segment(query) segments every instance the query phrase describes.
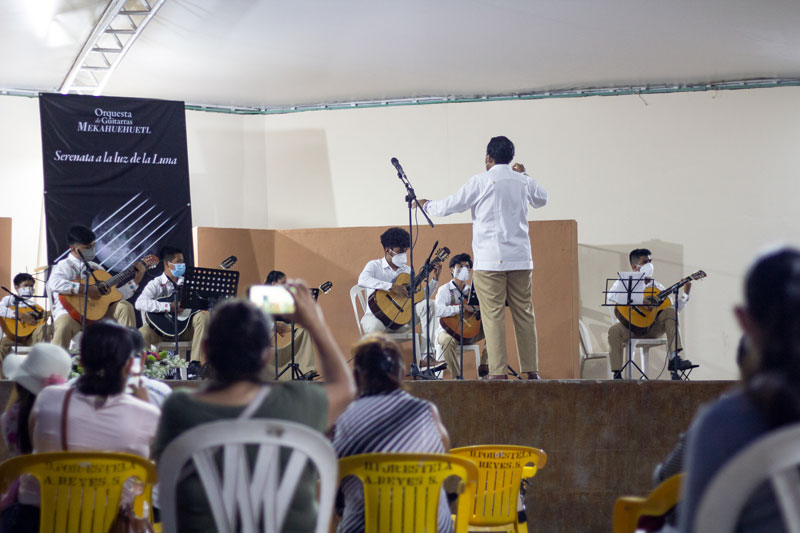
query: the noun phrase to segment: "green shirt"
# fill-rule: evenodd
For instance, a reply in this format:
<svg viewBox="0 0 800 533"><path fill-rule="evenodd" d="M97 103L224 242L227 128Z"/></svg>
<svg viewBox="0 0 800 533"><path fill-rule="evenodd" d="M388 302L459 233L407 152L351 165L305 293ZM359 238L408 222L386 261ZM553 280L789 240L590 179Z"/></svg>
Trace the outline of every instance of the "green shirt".
<svg viewBox="0 0 800 533"><path fill-rule="evenodd" d="M313 383L298 381L271 384L269 393L261 405L250 418L271 418L299 423L324 433L329 402L322 386ZM202 424L227 419L236 419L246 406L225 406L201 401L184 391L171 394L164 404L154 446L154 454L156 461L169 443L185 431ZM201 482L195 473L179 483L176 497L179 532L216 532L212 515ZM316 523L316 474L310 466L301 478L283 528L284 533L313 531ZM281 453L281 463L284 467L289 453ZM255 447L251 447L250 454L251 465L255 457Z"/></svg>

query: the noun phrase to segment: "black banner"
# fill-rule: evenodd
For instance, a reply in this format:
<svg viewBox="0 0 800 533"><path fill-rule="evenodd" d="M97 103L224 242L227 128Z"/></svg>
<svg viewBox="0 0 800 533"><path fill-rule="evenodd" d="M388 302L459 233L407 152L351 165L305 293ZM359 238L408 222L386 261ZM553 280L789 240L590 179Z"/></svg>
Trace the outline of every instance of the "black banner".
<svg viewBox="0 0 800 533"><path fill-rule="evenodd" d="M48 259L51 265L66 254L66 231L74 222L90 226L96 234L96 259L108 272L118 272L130 266L135 260L168 244L183 249L187 263L191 264L193 257L189 179L184 102L128 98L44 94L39 97L43 148L45 205Z"/></svg>

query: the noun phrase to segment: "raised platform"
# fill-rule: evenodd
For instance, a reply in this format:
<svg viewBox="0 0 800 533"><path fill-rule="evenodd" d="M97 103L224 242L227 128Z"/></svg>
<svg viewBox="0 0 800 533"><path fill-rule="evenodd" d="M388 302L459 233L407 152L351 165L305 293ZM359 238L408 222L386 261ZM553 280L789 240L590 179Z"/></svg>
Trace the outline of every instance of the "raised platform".
<svg viewBox="0 0 800 533"><path fill-rule="evenodd" d="M529 522L528 527L530 532L610 532L613 502L621 494L644 494L651 490L651 470L673 447L680 433L686 430L700 405L712 400L733 386L733 382L681 382L661 381L641 382L611 381L550 380L537 382L460 381L406 382L409 392L437 405L454 447L478 444L511 444L539 447L548 453L547 465L534 479L527 503ZM4 406L11 389L11 382L0 380L0 401ZM199 382L166 382L176 386L196 386Z"/></svg>

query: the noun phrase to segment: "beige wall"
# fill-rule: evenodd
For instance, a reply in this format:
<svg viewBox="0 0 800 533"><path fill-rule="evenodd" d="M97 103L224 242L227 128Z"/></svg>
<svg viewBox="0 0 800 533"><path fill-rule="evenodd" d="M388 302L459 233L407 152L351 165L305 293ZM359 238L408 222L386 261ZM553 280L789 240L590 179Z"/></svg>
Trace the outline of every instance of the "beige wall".
<svg viewBox="0 0 800 533"><path fill-rule="evenodd" d="M796 215L796 147L800 141L800 87L682 94L438 105L304 113L278 116L241 116L187 112L187 120L194 224L199 226L284 229L295 228L403 225L407 220L402 189L388 160L398 156L421 197L439 198L456 190L469 176L481 170L486 142L491 135L506 134L516 143L518 157L552 194L549 206L531 213L531 219L577 219L582 315L589 323L595 343L603 347L609 319L602 305L602 280L624 266L628 249L647 243L654 250L659 279L667 283L702 267L710 277L696 286L691 304L682 316L688 357L703 364L695 376L710 379L735 378L733 354L739 333L729 309L740 299L742 274L753 256L771 242L800 243L800 219ZM0 98L2 123L15 125L0 132L0 188L4 200L0 205L0 216L14 217L14 271L35 266L41 203L41 153L37 100L10 97ZM446 223L468 222L468 213L447 218Z"/></svg>
<svg viewBox="0 0 800 533"><path fill-rule="evenodd" d="M320 304L338 342L344 347L352 345L359 336L348 292L367 261L383 256L379 237L386 227L361 227L283 230L263 230L197 227L195 233L197 266L214 267L230 255L237 255L238 262L234 269L240 272L240 296L244 295L248 286L262 283L270 270L281 270L289 276L305 279L312 287L329 280L335 285L329 294L320 296ZM579 375L578 338L570 332L577 331L578 303L577 227L574 221L543 221L529 224L536 265L533 278L533 297L539 337L540 367L543 376L550 378L573 378ZM436 241L450 249L452 254L471 252L471 224L440 224L434 229L422 227L415 249L415 264L418 269ZM510 315L507 310L507 342L510 364L519 371L519 366ZM474 362L466 357L464 377L475 377ZM441 277L442 283L451 280L446 266Z"/></svg>
<svg viewBox="0 0 800 533"><path fill-rule="evenodd" d="M12 282L14 274L11 271L12 243L12 218L0 217L0 285L4 285L13 291ZM0 291L0 298L6 296L5 291Z"/></svg>

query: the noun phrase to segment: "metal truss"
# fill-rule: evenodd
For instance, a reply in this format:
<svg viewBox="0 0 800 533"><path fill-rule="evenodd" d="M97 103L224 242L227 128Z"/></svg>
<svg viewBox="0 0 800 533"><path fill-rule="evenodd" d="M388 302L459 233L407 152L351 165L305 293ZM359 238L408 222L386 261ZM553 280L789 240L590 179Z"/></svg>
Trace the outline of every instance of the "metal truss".
<svg viewBox="0 0 800 533"><path fill-rule="evenodd" d="M166 0L112 0L101 17L76 59L59 90L63 94L71 93L100 95L111 76L144 28Z"/></svg>

